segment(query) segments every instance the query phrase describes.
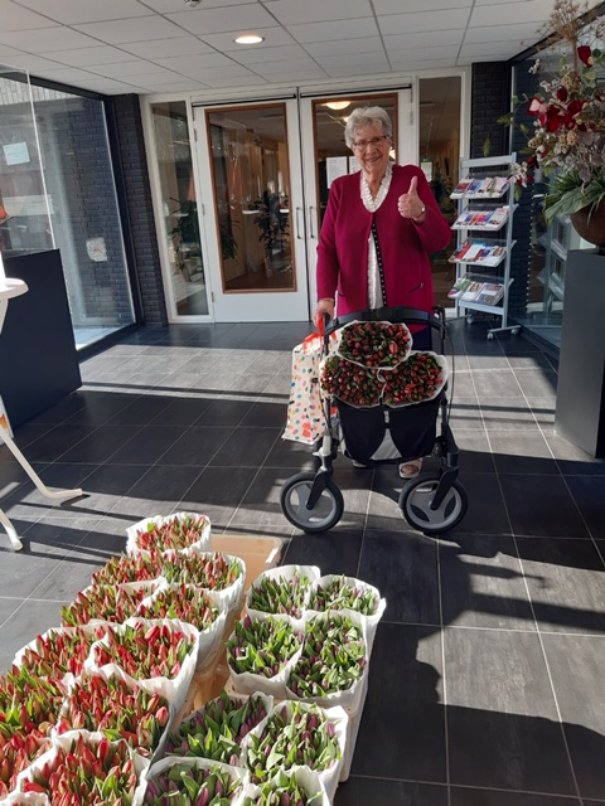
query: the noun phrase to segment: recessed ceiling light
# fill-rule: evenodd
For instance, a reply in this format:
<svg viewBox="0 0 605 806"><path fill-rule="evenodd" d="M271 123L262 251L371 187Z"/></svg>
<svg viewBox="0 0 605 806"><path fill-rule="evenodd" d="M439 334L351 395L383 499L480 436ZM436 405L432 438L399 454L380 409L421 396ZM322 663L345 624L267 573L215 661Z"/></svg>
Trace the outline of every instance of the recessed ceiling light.
<svg viewBox="0 0 605 806"><path fill-rule="evenodd" d="M323 104L323 105L332 110L342 110L347 108L351 103L351 101L342 100L344 101L339 101L327 102Z"/></svg>
<svg viewBox="0 0 605 806"><path fill-rule="evenodd" d="M246 34L237 37L234 41L238 44L243 45L249 45L258 44L264 41L264 37L257 34Z"/></svg>

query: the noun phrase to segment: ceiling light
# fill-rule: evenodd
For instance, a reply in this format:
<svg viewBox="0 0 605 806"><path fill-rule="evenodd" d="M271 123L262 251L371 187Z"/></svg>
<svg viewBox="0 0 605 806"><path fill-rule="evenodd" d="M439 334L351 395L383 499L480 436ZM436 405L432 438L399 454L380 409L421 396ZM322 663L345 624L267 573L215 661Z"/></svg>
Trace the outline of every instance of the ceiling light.
<svg viewBox="0 0 605 806"><path fill-rule="evenodd" d="M192 8L196 7L200 4L201 0L185 0L186 5Z"/></svg>
<svg viewBox="0 0 605 806"><path fill-rule="evenodd" d="M235 43L242 45L249 45L258 44L264 41L264 37L257 34L244 34L234 39Z"/></svg>
<svg viewBox="0 0 605 806"><path fill-rule="evenodd" d="M351 103L351 101L341 100L343 101L337 101L327 102L322 105L332 110L342 110L347 108Z"/></svg>

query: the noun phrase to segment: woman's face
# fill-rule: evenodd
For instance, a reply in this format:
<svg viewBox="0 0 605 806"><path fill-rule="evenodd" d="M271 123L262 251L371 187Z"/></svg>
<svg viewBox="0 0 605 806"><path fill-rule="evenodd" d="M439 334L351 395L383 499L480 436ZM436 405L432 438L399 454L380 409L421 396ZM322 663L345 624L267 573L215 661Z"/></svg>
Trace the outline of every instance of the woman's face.
<svg viewBox="0 0 605 806"><path fill-rule="evenodd" d="M367 174L380 178L384 175L388 163L391 144L390 138L386 137L383 133L381 125L366 125L356 128L353 145L353 151L361 167Z"/></svg>

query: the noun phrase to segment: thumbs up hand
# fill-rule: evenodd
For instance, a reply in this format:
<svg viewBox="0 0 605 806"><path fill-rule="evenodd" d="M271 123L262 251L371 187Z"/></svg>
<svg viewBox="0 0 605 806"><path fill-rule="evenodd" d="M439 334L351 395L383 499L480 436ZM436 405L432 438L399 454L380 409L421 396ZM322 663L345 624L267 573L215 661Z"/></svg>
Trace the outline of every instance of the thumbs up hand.
<svg viewBox="0 0 605 806"><path fill-rule="evenodd" d="M417 190L417 176L413 176L411 180L408 192L400 196L398 200L398 209L401 216L405 218L414 220L417 223L423 223L426 211L425 206L419 196Z"/></svg>

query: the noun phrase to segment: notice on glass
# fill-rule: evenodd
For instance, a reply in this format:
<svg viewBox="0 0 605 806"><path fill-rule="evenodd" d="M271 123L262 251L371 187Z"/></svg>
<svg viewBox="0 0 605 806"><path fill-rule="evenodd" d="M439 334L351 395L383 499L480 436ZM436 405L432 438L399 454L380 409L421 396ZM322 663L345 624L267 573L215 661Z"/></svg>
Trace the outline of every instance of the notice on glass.
<svg viewBox="0 0 605 806"><path fill-rule="evenodd" d="M14 143L3 145L3 149L5 160L7 165L14 165L27 163L31 162L27 144L26 142L20 142L18 143Z"/></svg>
<svg viewBox="0 0 605 806"><path fill-rule="evenodd" d="M346 157L338 157L326 158L326 175L328 189L334 180L339 177L348 174L348 158Z"/></svg>
<svg viewBox="0 0 605 806"><path fill-rule="evenodd" d="M87 253L90 259L95 262L105 262L108 260L106 243L104 237L99 237L86 240Z"/></svg>

